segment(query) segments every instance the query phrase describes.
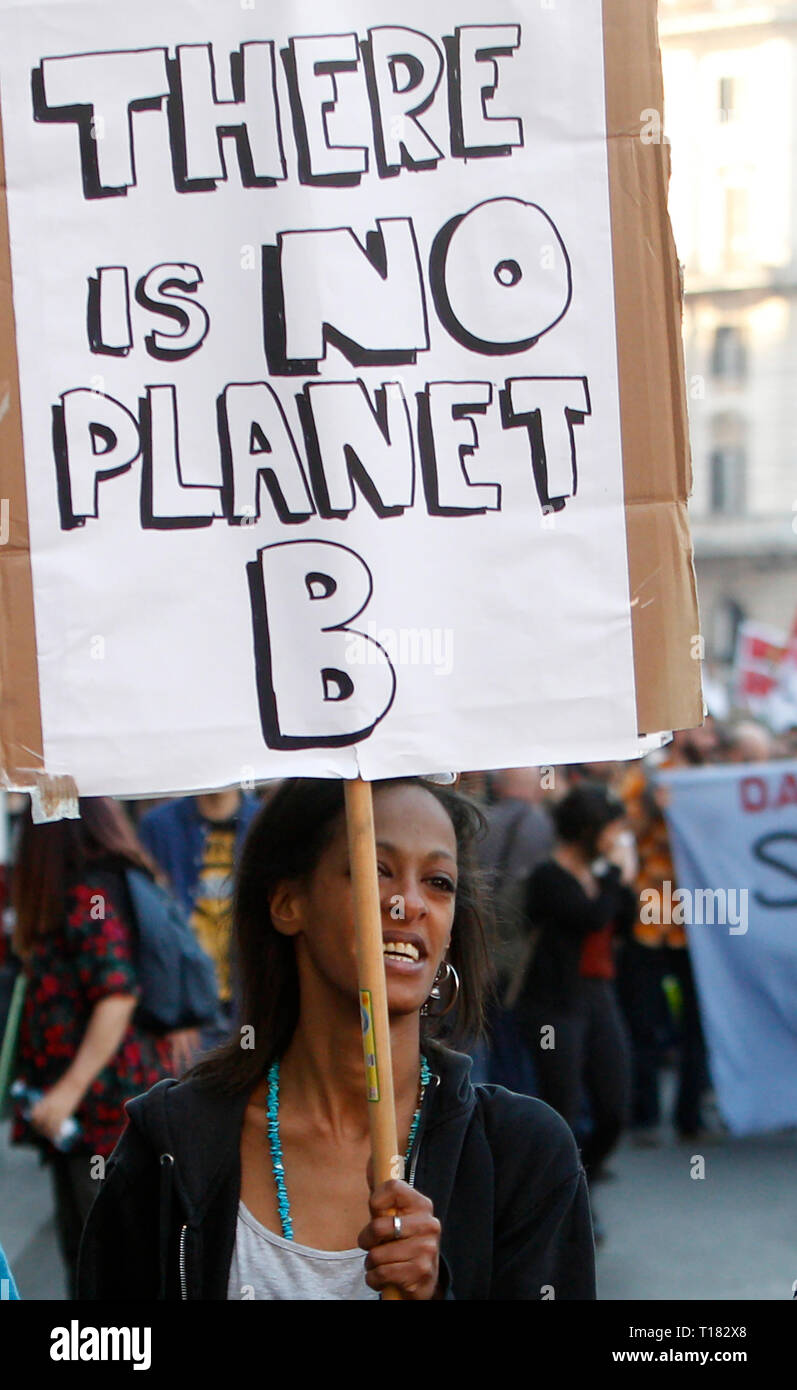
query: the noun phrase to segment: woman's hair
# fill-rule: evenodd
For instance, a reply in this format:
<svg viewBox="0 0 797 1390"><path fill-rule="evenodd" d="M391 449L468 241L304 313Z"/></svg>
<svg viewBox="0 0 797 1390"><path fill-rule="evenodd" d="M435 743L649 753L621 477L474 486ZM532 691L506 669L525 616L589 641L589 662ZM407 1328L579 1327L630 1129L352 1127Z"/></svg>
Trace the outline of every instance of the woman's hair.
<svg viewBox="0 0 797 1390"><path fill-rule="evenodd" d="M577 845L590 857L597 855L597 841L606 826L626 815L626 809L621 799L601 783L592 781L584 781L571 789L553 809L552 813L557 833L560 840Z"/></svg>
<svg viewBox="0 0 797 1390"><path fill-rule="evenodd" d="M80 820L67 819L35 825L29 808L22 814L20 832L12 870L12 898L16 919L13 942L15 951L24 958L36 937L53 930L63 923L68 889L86 872L110 859L153 873L153 865L139 842L122 806L110 798L80 798Z"/></svg>
<svg viewBox="0 0 797 1390"><path fill-rule="evenodd" d="M253 1047L243 1047L237 1035L208 1056L188 1074L229 1093L251 1088L261 1079L271 1062L286 1051L299 1017L299 985L293 937L278 932L271 921L269 902L280 881L309 880L344 814L344 788L341 779L287 779L251 823L237 872L233 908L233 946L241 987L241 1022L253 1026ZM453 1041L473 1041L482 1033L491 973L486 911L472 849L474 838L484 830L484 819L476 804L452 789L412 777L379 781L374 790L409 784L423 788L444 807L454 827L458 851L458 879L451 943L448 956L461 981L455 1010L437 1023L431 1015L422 1020L428 1034L443 1035Z"/></svg>

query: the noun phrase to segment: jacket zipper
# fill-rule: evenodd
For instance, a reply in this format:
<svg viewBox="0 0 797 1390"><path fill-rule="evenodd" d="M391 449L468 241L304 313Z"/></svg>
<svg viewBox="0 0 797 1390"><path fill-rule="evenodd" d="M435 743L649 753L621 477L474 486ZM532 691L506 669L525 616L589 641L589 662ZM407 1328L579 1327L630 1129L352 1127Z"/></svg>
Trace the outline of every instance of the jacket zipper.
<svg viewBox="0 0 797 1390"><path fill-rule="evenodd" d="M423 1131L428 1110L428 1090L422 1104L419 1124L410 1158L409 1174L407 1179L409 1187L414 1187L415 1176ZM432 1073L430 1079L435 1088L440 1084L440 1078L436 1073Z"/></svg>
<svg viewBox="0 0 797 1390"><path fill-rule="evenodd" d="M186 1273L185 1250L187 1232L188 1226L184 1224L181 1229L179 1247L179 1270L181 1294L182 1300L187 1301L187 1286Z"/></svg>

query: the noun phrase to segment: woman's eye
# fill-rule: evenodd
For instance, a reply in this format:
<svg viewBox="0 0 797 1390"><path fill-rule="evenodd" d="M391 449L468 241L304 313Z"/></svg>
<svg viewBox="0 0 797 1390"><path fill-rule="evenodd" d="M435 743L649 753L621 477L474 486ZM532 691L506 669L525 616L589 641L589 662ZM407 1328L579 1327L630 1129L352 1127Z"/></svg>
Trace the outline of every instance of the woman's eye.
<svg viewBox="0 0 797 1390"><path fill-rule="evenodd" d="M434 887L446 892L453 893L457 890L454 882L446 876L443 875L434 877L430 880Z"/></svg>

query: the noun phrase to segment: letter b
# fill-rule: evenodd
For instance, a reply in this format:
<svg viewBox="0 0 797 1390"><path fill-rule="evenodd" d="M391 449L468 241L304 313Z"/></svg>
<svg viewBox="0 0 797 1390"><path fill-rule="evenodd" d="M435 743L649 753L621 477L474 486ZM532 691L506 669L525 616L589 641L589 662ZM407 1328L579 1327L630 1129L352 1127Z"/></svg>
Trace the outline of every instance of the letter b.
<svg viewBox="0 0 797 1390"><path fill-rule="evenodd" d="M333 542L295 541L265 547L248 567L253 619L259 701L263 732L268 747L284 749L350 745L368 737L393 702L396 674L382 646L348 626L366 609L372 594L372 577L366 564L353 550ZM360 659L353 666L351 652L353 636L361 650Z"/></svg>

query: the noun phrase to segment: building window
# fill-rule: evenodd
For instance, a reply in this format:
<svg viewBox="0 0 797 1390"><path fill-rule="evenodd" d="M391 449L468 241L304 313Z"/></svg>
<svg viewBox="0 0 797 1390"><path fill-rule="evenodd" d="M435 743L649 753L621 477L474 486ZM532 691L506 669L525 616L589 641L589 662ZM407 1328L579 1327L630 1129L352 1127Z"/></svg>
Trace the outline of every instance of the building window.
<svg viewBox="0 0 797 1390"><path fill-rule="evenodd" d="M736 111L737 83L735 78L730 76L720 78L718 89L718 113L720 121L729 122L734 118Z"/></svg>
<svg viewBox="0 0 797 1390"><path fill-rule="evenodd" d="M720 325L715 332L711 360L711 373L715 379L729 381L743 381L747 375L747 343L743 332L737 325Z"/></svg>
<svg viewBox="0 0 797 1390"><path fill-rule="evenodd" d="M744 449L739 446L726 446L713 449L710 459L710 500L711 512L716 515L729 516L737 516L743 514L745 507L745 486L746 458Z"/></svg>
<svg viewBox="0 0 797 1390"><path fill-rule="evenodd" d="M738 412L726 411L715 416L711 425L711 450L709 458L709 503L711 513L718 516L738 516L744 513L746 505L747 443L747 429L745 420Z"/></svg>

